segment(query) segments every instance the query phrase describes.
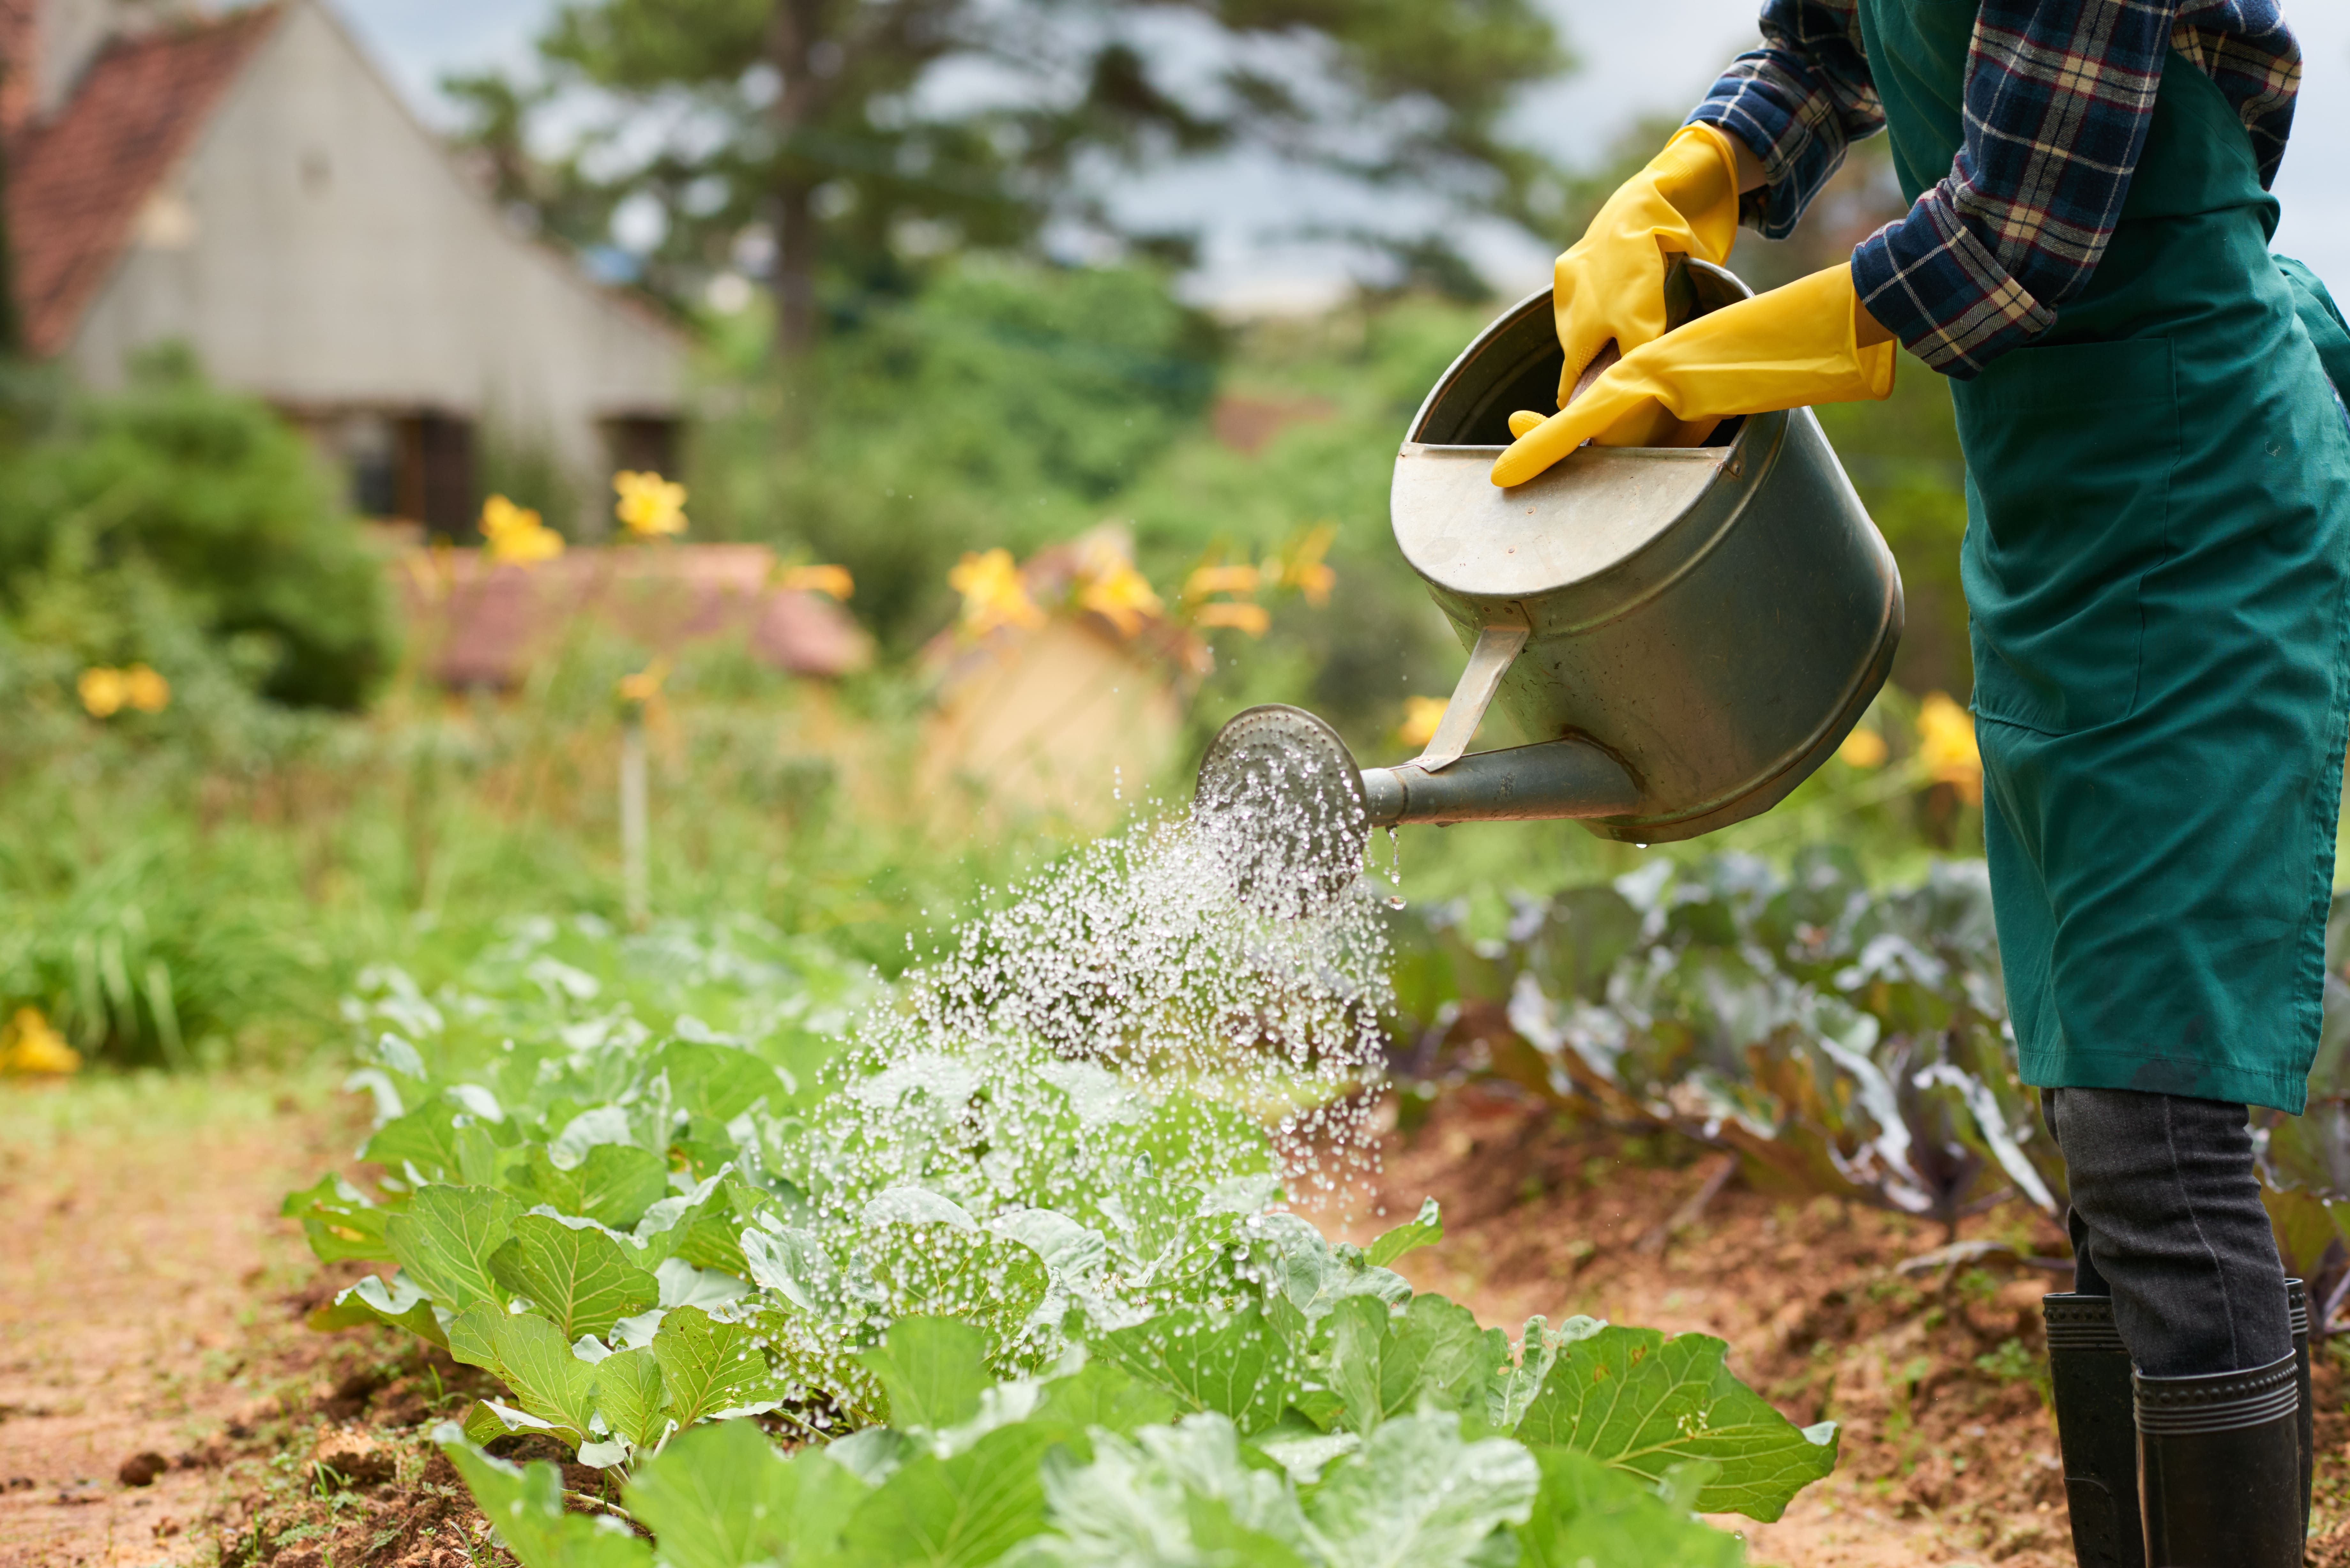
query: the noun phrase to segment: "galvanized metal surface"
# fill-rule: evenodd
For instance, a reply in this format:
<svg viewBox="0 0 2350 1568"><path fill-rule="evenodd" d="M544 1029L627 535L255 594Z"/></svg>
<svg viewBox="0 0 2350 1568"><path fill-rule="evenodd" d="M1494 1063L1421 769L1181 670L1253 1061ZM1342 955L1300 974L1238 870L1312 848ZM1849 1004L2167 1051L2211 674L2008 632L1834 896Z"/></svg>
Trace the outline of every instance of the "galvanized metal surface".
<svg viewBox="0 0 2350 1568"><path fill-rule="evenodd" d="M1201 763L1192 809L1194 820L1243 899L1275 913L1305 914L1338 897L1359 875L1370 831L1359 771L1343 740L1321 718L1296 707L1271 703L1247 709L1227 722L1211 742Z"/></svg>
<svg viewBox="0 0 2350 1568"><path fill-rule="evenodd" d="M1638 786L1617 761L1597 746L1576 739L1466 754L1439 773L1418 763L1362 771L1364 802L1371 825L1599 817L1637 811L1642 795Z"/></svg>
<svg viewBox="0 0 2350 1568"><path fill-rule="evenodd" d="M1414 765L1431 774L1441 770L1464 754L1498 689L1501 679L1524 647L1532 631L1523 624L1488 625L1482 629L1434 732Z"/></svg>
<svg viewBox="0 0 2350 1568"><path fill-rule="evenodd" d="M1526 626L1530 640L1501 677L1495 701L1532 741L1586 740L1616 759L1638 784L1638 802L1600 815L1559 809L1604 836L1642 842L1688 838L1761 813L1782 798L1839 745L1884 681L1903 623L1897 567L1808 410L1731 421L1701 449L1584 449L1529 483L1503 492L1487 477L1513 409L1551 407L1560 363L1547 290L1516 305L1464 351L1423 404L1399 452L1390 500L1396 542L1470 649L1489 626ZM1715 308L1748 292L1731 275L1700 263L1690 268L1701 304ZM1475 753L1433 777L1471 766Z"/></svg>

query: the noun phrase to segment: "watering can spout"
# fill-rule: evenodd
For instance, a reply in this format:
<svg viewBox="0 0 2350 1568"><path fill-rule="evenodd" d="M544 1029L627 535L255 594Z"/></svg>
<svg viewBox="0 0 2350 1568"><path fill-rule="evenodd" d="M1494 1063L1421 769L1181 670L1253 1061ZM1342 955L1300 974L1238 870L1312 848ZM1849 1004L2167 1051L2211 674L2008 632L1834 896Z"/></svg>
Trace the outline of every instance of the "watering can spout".
<svg viewBox="0 0 2350 1568"><path fill-rule="evenodd" d="M1371 825L1606 817L1633 814L1640 805L1640 789L1620 762L1593 742L1573 738L1464 755L1435 773L1419 763L1364 770L1360 775L1366 811Z"/></svg>
<svg viewBox="0 0 2350 1568"><path fill-rule="evenodd" d="M1192 815L1245 900L1262 907L1302 914L1333 900L1356 879L1372 828L1402 824L1596 817L1630 815L1641 803L1639 786L1622 763L1596 743L1574 738L1468 755L1448 762L1428 757L1393 767L1359 769L1345 742L1323 720L1295 706L1271 704L1249 709L1230 721L1208 748L1200 770Z"/></svg>

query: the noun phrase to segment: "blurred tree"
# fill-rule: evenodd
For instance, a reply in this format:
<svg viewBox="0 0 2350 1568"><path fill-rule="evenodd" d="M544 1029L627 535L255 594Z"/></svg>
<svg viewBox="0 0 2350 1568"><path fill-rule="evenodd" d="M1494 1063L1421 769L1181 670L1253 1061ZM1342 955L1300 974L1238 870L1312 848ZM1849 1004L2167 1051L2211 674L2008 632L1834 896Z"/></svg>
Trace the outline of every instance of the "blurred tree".
<svg viewBox="0 0 2350 1568"><path fill-rule="evenodd" d="M1110 199L1118 176L1157 163L1251 148L1321 176L1434 195L1417 225L1350 234L1456 286L1462 269L1451 239L1465 212L1523 220L1540 207L1552 166L1503 139L1500 123L1518 88L1565 66L1562 46L1535 0L568 0L538 44L546 69L530 87L491 76L446 84L473 109L470 140L507 206L579 245L609 248L615 218L655 234L641 282L675 300L719 273L764 274L775 296L775 343L786 359L804 354L818 336L818 283L829 275L886 288L924 256L955 247L1024 247L1047 231L1180 256L1189 236L1149 230ZM532 157L533 131L546 109L580 130L553 160Z"/></svg>

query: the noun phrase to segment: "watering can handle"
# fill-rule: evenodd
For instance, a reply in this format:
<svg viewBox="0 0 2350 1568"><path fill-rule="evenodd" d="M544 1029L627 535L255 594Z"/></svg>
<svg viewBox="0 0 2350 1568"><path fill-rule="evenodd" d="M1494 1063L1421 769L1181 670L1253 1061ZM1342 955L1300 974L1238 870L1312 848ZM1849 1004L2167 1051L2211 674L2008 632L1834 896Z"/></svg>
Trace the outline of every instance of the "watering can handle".
<svg viewBox="0 0 2350 1568"><path fill-rule="evenodd" d="M1431 738L1414 764L1432 774L1458 760L1466 751L1509 666L1529 639L1531 628L1523 625L1490 625L1482 628L1454 691Z"/></svg>
<svg viewBox="0 0 2350 1568"><path fill-rule="evenodd" d="M1612 338L1605 343L1576 380L1567 398L1570 404L1584 394L1598 378L1620 360L1622 356L1616 340Z"/></svg>

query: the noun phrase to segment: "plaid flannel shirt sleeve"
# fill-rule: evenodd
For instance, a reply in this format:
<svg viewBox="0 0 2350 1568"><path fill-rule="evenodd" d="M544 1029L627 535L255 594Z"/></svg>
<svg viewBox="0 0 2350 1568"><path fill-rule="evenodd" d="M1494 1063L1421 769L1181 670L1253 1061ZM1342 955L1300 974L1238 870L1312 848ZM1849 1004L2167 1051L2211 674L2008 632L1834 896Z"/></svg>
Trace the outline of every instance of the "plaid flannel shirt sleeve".
<svg viewBox="0 0 2350 1568"><path fill-rule="evenodd" d="M1963 87L1964 140L1949 174L1854 253L1855 287L1872 316L1936 369L1962 379L2053 326L2063 303L2085 287L2109 243L2146 138L2166 57L2175 47L2210 77L2234 104L2251 138L2264 185L2272 178L2289 131L2301 58L2274 0L1980 0ZM1773 188L1747 198L1763 234L1783 234L1841 159L1844 137L1866 131L1856 115L1830 111L1864 99L1849 84L1868 79L1855 6L1834 0L1769 0L1764 12L1765 48L1737 62L1694 116L1742 136L1761 160Z"/></svg>
<svg viewBox="0 0 2350 1568"><path fill-rule="evenodd" d="M1762 166L1766 183L1742 197L1742 220L1770 239L1784 238L1843 160L1848 144L1882 130L1884 118L1866 63L1856 0L1765 0L1760 17L1764 46L1737 57L1690 118L1690 123L1709 123L1745 143Z"/></svg>

